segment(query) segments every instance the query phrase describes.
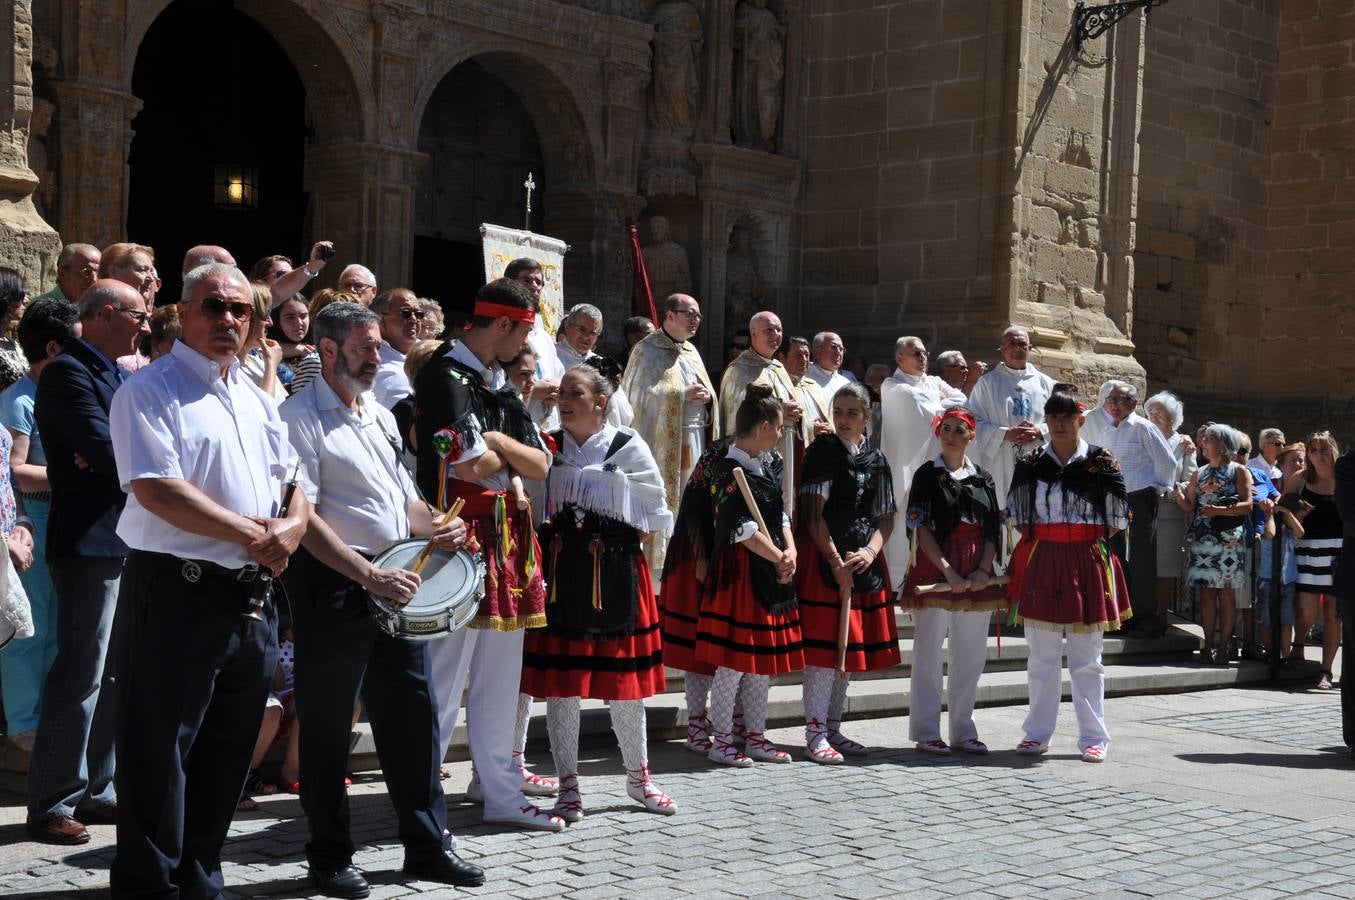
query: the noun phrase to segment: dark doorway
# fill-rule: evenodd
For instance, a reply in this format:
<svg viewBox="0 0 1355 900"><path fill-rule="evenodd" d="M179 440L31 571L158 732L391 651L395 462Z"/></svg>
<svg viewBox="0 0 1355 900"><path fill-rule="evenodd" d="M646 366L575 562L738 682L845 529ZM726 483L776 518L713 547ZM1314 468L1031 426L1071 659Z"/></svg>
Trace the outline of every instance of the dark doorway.
<svg viewBox="0 0 1355 900"><path fill-rule="evenodd" d="M302 243L306 198L301 186L305 135L305 93L295 69L282 48L262 25L236 10L228 0L176 0L154 21L138 51L131 90L145 105L132 123L135 133L130 152L129 239L154 246L163 286L160 302L178 298L183 253L199 242L225 246L247 272L253 261L268 254L305 255ZM228 52L204 53L208 45Z"/></svg>
<svg viewBox="0 0 1355 900"><path fill-rule="evenodd" d="M479 229L482 222L522 229L525 211L525 181L530 171L538 190L533 193L532 230L540 229L540 203L546 179L539 141L526 107L510 89L473 60L455 67L436 88L422 119L418 148L431 157L420 174L416 200L413 287L418 295L437 298L448 312L469 311L474 293L485 281Z"/></svg>

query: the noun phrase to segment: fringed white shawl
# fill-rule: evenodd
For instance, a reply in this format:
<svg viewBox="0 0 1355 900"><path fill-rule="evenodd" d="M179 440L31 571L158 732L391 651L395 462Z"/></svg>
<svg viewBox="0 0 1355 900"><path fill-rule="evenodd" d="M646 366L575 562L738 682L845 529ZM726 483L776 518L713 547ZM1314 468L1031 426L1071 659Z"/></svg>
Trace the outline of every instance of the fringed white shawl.
<svg viewBox="0 0 1355 900"><path fill-rule="evenodd" d="M583 455L567 432L549 473L546 497L548 514L553 515L566 504L619 520L644 533L671 534L673 517L667 506L664 484L656 462L647 444L632 428L606 425L601 433L604 447L609 447L618 431L631 437L620 449L600 463L579 465Z"/></svg>

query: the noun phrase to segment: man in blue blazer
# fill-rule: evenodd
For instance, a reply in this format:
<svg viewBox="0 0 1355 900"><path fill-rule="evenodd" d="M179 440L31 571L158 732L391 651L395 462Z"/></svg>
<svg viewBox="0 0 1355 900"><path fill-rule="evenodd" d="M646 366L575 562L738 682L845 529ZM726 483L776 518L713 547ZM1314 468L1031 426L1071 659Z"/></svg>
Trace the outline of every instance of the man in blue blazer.
<svg viewBox="0 0 1355 900"><path fill-rule="evenodd" d="M44 683L28 782L27 832L33 839L55 844L81 844L89 841L87 822L113 822L117 807L114 777L113 673L105 668L120 578L127 548L115 532L125 500L116 469L109 432L108 410L123 377L114 360L129 353L149 329L145 300L135 289L119 281L99 280L84 295L79 305L81 336L46 366L38 381L34 410L47 454L52 499L46 546L49 569L58 601L56 658Z"/></svg>

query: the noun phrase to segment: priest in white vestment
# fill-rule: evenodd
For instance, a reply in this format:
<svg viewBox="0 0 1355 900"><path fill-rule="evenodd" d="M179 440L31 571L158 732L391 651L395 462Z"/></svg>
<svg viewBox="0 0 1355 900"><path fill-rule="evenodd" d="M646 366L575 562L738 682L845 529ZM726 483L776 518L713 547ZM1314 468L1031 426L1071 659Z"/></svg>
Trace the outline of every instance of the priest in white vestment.
<svg viewBox="0 0 1355 900"><path fill-rule="evenodd" d="M1027 362L1031 347L1028 332L1014 325L1004 332L1000 348L1002 362L982 376L971 392L968 405L977 419L976 449L981 459L981 464L993 477L998 503L1004 507L1018 456L1033 453L1044 443L1048 433L1043 425L1045 405L1056 381Z"/></svg>

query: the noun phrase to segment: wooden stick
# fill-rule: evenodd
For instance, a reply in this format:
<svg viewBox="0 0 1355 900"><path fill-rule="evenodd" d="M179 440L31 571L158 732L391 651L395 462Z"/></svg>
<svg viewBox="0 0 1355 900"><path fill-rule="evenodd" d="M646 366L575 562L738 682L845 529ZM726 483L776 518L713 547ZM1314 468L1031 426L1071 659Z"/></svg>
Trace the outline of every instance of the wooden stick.
<svg viewBox="0 0 1355 900"><path fill-rule="evenodd" d="M951 591L951 586L946 582L940 582L928 585L921 585L915 588L914 595L920 595L932 593L943 593ZM1009 577L1004 575L990 578L987 586L1000 586L1007 585L1010 581Z"/></svg>
<svg viewBox="0 0 1355 900"><path fill-rule="evenodd" d="M845 667L851 609L851 602L853 585L850 583L840 589L840 601L839 622L837 646L838 651L837 664L837 671L839 676L845 675Z"/></svg>
<svg viewBox="0 0 1355 900"><path fill-rule="evenodd" d="M448 523L459 514L465 503L464 497L457 497L441 519L436 522L434 526L435 531ZM435 547L431 538L415 561L411 569L414 574L421 574L430 559Z"/></svg>
<svg viewBox="0 0 1355 900"><path fill-rule="evenodd" d="M510 485L516 501L516 505L519 510L525 510L529 508L530 502L525 492L522 478L518 475L514 474L510 478Z"/></svg>
<svg viewBox="0 0 1355 900"><path fill-rule="evenodd" d="M768 539L772 541L772 535L765 522L759 507L752 493L742 466L735 465L733 473L734 478L750 512L760 529Z"/></svg>

